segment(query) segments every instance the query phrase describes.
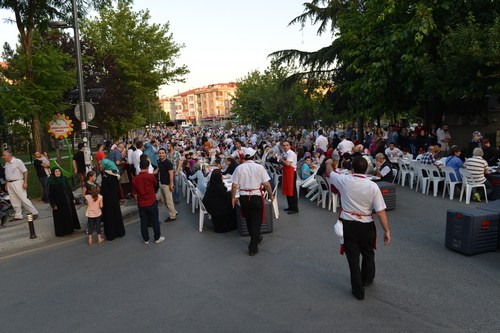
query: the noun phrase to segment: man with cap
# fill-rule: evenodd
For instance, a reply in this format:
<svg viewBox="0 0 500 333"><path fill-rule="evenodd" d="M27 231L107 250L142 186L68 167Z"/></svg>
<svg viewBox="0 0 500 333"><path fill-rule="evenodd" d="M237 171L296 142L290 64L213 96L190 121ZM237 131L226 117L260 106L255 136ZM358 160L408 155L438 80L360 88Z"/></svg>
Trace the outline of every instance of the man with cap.
<svg viewBox="0 0 500 333"><path fill-rule="evenodd" d="M284 210L289 212L287 214L295 214L299 212L298 207L298 198L297 194L296 181L297 155L291 150L291 146L289 141L284 141L283 144L284 152L282 158L283 171L282 184L282 194L287 197L288 207Z"/></svg>
<svg viewBox="0 0 500 333"><path fill-rule="evenodd" d="M250 257L258 253L258 244L262 239L260 235L260 230L263 218L264 202L262 187L269 193L269 197L272 203L274 199L271 186L269 182L270 178L264 167L254 161L256 151L251 148L245 148L244 162L236 168L232 175L232 184L231 195L233 209L237 203L236 195L238 191L240 196L239 200L241 207L241 213L246 219L247 226L250 234L251 239L248 247Z"/></svg>

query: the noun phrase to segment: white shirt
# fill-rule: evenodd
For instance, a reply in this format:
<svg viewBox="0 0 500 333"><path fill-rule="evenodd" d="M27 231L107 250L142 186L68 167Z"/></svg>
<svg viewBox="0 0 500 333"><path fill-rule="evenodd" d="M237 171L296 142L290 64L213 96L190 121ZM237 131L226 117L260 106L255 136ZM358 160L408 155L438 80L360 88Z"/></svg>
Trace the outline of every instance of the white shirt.
<svg viewBox="0 0 500 333"><path fill-rule="evenodd" d="M7 181L24 180L23 173L28 171L22 160L12 157L11 161L5 163L5 176Z"/></svg>
<svg viewBox="0 0 500 333"><path fill-rule="evenodd" d="M270 178L267 172L263 166L254 162L253 160L248 160L238 166L233 173L231 179L231 183L239 185L239 190L240 196L245 195L256 195L261 196L261 192L260 189L261 185L270 180Z"/></svg>
<svg viewBox="0 0 500 333"><path fill-rule="evenodd" d="M140 149L136 149L132 154L132 162L135 168L136 172L136 174L139 174L141 170L140 169L139 165L140 161L140 157L143 153L144 152Z"/></svg>
<svg viewBox="0 0 500 333"><path fill-rule="evenodd" d="M387 208L381 192L376 183L369 180L363 175L353 174L355 175L341 175L333 171L330 175L330 183L334 185L341 193L342 213L341 211L340 217L347 220L352 220L367 223L373 221L372 212L373 208L377 213Z"/></svg>
<svg viewBox="0 0 500 333"><path fill-rule="evenodd" d="M386 148L385 153L389 158L390 162L395 163L397 163L397 159L403 157L403 153L399 148L395 147L392 151L390 148Z"/></svg>
<svg viewBox="0 0 500 333"><path fill-rule="evenodd" d="M291 165L296 171L297 165L297 156L294 151L293 152L290 148L289 150L283 153L285 158L287 161L291 161Z"/></svg>
<svg viewBox="0 0 500 333"><path fill-rule="evenodd" d="M315 140L315 144L316 148L319 148L323 150L323 152L326 152L328 148L328 140L325 136L321 135Z"/></svg>
<svg viewBox="0 0 500 333"><path fill-rule="evenodd" d="M339 143L337 147L341 155L347 152L350 153L352 152L352 148L354 147L354 143L353 142L346 139L345 139Z"/></svg>

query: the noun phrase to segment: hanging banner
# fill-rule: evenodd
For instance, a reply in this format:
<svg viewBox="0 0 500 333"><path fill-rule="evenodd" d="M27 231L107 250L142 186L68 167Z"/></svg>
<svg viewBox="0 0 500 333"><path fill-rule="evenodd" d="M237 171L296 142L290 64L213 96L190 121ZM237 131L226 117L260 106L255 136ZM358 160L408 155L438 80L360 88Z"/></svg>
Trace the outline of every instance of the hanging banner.
<svg viewBox="0 0 500 333"><path fill-rule="evenodd" d="M57 139L65 139L70 135L73 130L73 124L71 119L67 116L63 114L55 114L52 119L47 125L48 131L51 135Z"/></svg>

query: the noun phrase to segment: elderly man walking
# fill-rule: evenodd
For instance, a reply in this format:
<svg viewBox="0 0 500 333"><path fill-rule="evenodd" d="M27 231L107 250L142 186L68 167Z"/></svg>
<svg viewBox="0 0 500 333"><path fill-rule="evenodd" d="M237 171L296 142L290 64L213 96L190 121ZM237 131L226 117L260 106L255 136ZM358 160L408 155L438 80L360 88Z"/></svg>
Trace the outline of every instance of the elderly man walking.
<svg viewBox="0 0 500 333"><path fill-rule="evenodd" d="M14 220L19 220L23 219L22 212L22 205L30 213L33 215L33 219L38 219L38 212L29 199L28 199L26 190L28 185L28 172L24 164L21 160L14 157L10 151L6 150L1 154L5 162L5 173L8 193L15 212Z"/></svg>

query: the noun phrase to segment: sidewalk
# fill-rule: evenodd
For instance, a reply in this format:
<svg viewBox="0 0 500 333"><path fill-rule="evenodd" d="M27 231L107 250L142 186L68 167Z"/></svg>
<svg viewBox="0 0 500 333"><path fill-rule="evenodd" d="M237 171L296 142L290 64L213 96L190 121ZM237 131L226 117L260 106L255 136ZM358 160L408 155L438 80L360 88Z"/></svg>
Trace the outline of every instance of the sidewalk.
<svg viewBox="0 0 500 333"><path fill-rule="evenodd" d="M24 219L19 221L10 221L10 218L3 227L0 227L0 254L45 243L51 240L57 239L55 235L52 214L52 210L50 206L42 201L36 201L31 201L39 212L39 218L34 221L35 231L37 239L29 239L30 235L26 214L24 214ZM77 212L82 229L75 231L74 235L84 235L87 224L87 219L85 215L85 205L76 205ZM137 213L137 207L134 199L128 199L121 208L123 218ZM76 195L81 192L79 189L73 193Z"/></svg>

